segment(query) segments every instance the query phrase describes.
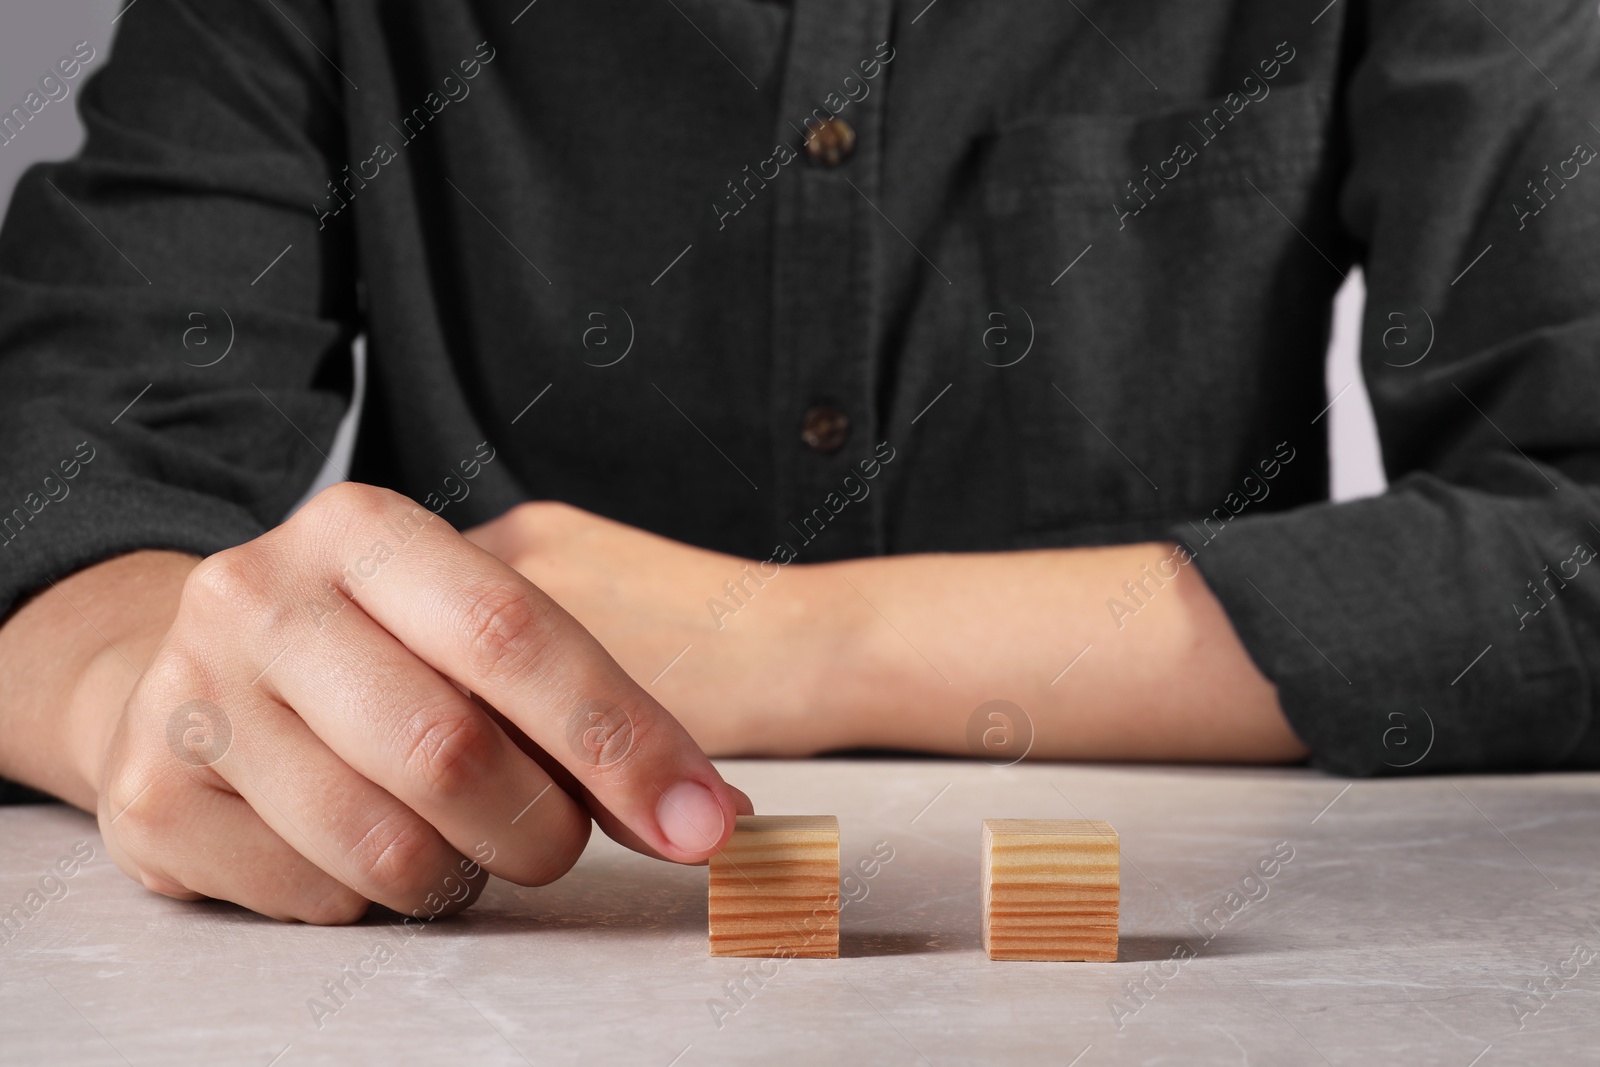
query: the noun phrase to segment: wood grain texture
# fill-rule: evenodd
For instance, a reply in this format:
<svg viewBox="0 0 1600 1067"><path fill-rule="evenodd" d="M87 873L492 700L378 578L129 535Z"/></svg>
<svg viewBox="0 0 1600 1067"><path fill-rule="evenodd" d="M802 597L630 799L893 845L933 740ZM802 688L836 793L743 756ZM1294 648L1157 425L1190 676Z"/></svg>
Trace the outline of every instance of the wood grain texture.
<svg viewBox="0 0 1600 1067"><path fill-rule="evenodd" d="M1117 958L1120 885L1119 835L1103 821L998 819L984 821L982 886L983 942L991 960L1114 962Z"/></svg>
<svg viewBox="0 0 1600 1067"><path fill-rule="evenodd" d="M739 816L731 839L709 861L708 919L711 956L837 958L839 954L839 827L835 816Z"/></svg>

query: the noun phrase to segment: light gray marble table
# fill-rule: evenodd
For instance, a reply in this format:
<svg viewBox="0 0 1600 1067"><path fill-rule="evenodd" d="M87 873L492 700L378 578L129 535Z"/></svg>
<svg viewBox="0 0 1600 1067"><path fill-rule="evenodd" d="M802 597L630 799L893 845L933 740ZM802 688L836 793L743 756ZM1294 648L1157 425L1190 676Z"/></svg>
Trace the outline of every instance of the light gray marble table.
<svg viewBox="0 0 1600 1067"><path fill-rule="evenodd" d="M845 760L796 763L724 761L724 772L768 813L837 813L843 864L893 852L872 876L846 887L841 960L747 961L707 957L705 871L646 860L598 836L571 875L550 887L525 890L497 880L468 914L410 933L381 918L339 930L280 925L223 904L182 905L148 893L111 866L91 819L55 806L0 809L0 907L40 905L0 938L0 1062L21 1063L298 1065L308 1063L522 1064L617 1063L658 1067L761 1062L840 1064L1432 1064L1453 1067L1600 1062L1600 775L1345 782L1309 772ZM1121 961L1115 964L995 963L984 957L979 939L979 820L985 817L1106 818L1122 834ZM76 848L95 856L67 879L43 881Z"/></svg>

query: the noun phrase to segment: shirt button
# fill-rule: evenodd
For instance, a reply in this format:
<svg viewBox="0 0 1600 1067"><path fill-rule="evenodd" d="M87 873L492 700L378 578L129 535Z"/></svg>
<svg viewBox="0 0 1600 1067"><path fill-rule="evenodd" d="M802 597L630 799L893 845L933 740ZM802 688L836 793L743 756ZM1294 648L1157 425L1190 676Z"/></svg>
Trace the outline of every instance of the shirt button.
<svg viewBox="0 0 1600 1067"><path fill-rule="evenodd" d="M855 131L844 119L834 116L811 128L805 140L805 149L810 160L815 164L828 167L837 167L849 157L853 151L856 141Z"/></svg>
<svg viewBox="0 0 1600 1067"><path fill-rule="evenodd" d="M806 445L818 452L829 453L837 451L848 438L850 425L848 417L839 409L826 405L819 405L808 410L803 419L801 436Z"/></svg>

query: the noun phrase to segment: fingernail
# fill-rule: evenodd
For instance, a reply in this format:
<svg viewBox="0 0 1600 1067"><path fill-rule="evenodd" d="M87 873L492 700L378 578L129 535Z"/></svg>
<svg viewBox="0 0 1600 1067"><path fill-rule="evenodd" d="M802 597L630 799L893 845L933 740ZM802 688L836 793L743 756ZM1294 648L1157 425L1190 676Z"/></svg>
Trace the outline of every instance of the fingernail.
<svg viewBox="0 0 1600 1067"><path fill-rule="evenodd" d="M665 836L678 849L691 853L704 853L715 847L720 840L725 828L725 817L719 801L709 789L697 782L683 780L663 792L657 808L658 821Z"/></svg>

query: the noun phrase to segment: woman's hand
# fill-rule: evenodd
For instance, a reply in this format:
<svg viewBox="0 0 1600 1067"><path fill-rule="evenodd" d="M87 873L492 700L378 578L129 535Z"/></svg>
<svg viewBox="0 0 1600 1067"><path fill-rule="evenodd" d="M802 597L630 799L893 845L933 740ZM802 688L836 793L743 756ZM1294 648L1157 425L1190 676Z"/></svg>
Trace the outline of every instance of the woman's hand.
<svg viewBox="0 0 1600 1067"><path fill-rule="evenodd" d="M211 556L187 572L171 623L130 695L106 714L75 707L68 721L104 725L89 747L100 828L115 863L150 888L177 898L225 898L272 917L328 924L353 921L374 901L421 919L456 911L473 901L491 872L526 886L547 883L569 870L586 845L592 814L614 838L644 853L683 863L703 862L721 844L750 802L723 780L681 725L620 669L595 638L539 588L422 508L387 490L347 483L325 491L287 523L250 543Z"/></svg>
<svg viewBox="0 0 1600 1067"><path fill-rule="evenodd" d="M839 655L848 655L859 612L843 582L821 583L816 568L798 564L766 564L688 546L561 503L537 502L517 506L497 519L467 531L465 536L526 576L593 633L630 676L662 702L711 755L805 755L852 743L847 731L834 724L832 710L843 706L837 687Z"/></svg>

